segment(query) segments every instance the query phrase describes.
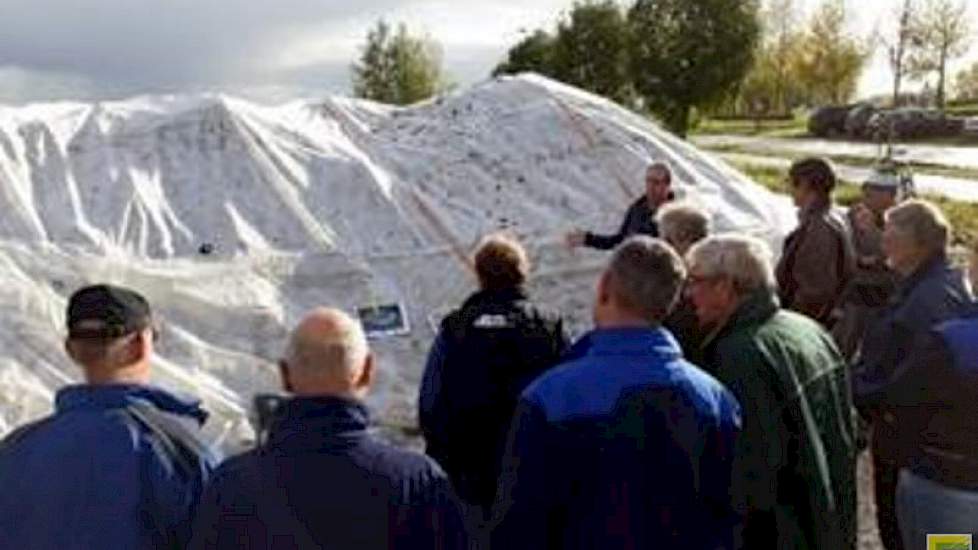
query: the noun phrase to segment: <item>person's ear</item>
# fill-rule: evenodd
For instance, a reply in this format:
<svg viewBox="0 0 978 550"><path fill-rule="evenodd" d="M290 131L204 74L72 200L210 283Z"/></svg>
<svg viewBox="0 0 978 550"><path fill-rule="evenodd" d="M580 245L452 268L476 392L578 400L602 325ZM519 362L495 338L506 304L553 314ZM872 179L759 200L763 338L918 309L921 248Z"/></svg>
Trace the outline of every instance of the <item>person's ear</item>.
<svg viewBox="0 0 978 550"><path fill-rule="evenodd" d="M69 358L77 362L77 356L75 352L74 345L70 339L66 339L64 342L64 349Z"/></svg>
<svg viewBox="0 0 978 550"><path fill-rule="evenodd" d="M152 338L151 331L147 329L135 333L125 345L126 363L137 363L148 359L152 352L152 346L151 342Z"/></svg>
<svg viewBox="0 0 978 550"><path fill-rule="evenodd" d="M282 386L284 391L288 393L293 393L293 387L292 385L289 367L286 361L283 359L278 361L278 367Z"/></svg>
<svg viewBox="0 0 978 550"><path fill-rule="evenodd" d="M369 353L365 359L361 373L355 384L355 389L359 391L366 392L370 388L373 383L375 372L375 359L373 353Z"/></svg>
<svg viewBox="0 0 978 550"><path fill-rule="evenodd" d="M604 271L598 280L596 292L597 296L597 303L603 305L609 303L611 300L611 279L609 271Z"/></svg>

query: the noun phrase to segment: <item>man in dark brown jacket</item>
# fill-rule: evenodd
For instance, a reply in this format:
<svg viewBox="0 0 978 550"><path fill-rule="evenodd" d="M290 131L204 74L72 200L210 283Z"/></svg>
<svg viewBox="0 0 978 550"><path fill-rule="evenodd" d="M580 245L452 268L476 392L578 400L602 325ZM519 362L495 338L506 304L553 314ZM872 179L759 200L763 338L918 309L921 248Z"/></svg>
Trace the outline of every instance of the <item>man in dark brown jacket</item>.
<svg viewBox="0 0 978 550"><path fill-rule="evenodd" d="M828 162L819 158L809 158L794 163L789 172L789 184L795 204L799 209L799 226L786 239L782 256L776 271L780 299L783 307L806 315L829 328L837 318L836 311L855 268L855 256L850 229L842 214L833 207L831 194L836 184L836 177Z"/></svg>

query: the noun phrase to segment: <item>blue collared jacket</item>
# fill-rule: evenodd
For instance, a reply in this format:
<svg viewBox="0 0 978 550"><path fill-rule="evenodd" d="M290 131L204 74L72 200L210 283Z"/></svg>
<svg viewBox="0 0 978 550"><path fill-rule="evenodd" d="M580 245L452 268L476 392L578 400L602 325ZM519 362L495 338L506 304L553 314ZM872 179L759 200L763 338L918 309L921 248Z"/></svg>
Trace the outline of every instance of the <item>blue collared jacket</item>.
<svg viewBox="0 0 978 550"><path fill-rule="evenodd" d="M666 329L624 328L592 331L570 349L565 362L533 382L522 395L510 433L495 514L493 548L679 548L704 549L731 548L738 521L730 499L732 452L740 424L739 404L727 389L705 372L685 361L673 336Z"/></svg>
<svg viewBox="0 0 978 550"><path fill-rule="evenodd" d="M208 453L187 460L185 455L190 449L173 439L166 440L156 431L128 411L135 407L153 410L153 417L169 424L180 423L185 434L195 435L208 416L197 403L186 401L160 389L135 385L77 386L64 388L57 394L54 415L15 431L0 446L0 549L50 549L54 550L120 548L134 549L181 548L188 543L193 512L216 457Z"/></svg>

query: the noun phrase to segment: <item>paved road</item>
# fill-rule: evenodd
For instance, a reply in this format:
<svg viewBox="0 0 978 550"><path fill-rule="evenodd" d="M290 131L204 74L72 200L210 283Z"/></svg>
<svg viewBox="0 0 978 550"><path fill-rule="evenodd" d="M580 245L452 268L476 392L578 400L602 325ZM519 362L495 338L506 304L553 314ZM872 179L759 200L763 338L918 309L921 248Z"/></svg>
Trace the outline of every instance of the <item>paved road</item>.
<svg viewBox="0 0 978 550"><path fill-rule="evenodd" d="M946 177L919 173L914 173L914 179L919 193L940 195L951 199L968 202L978 202L978 180ZM731 153L713 153L721 158L732 162L774 167L787 169L792 161L775 156L764 156L751 154ZM870 174L870 169L866 168L846 166L836 164L836 168L839 176L843 179L856 182L864 181Z"/></svg>
<svg viewBox="0 0 978 550"><path fill-rule="evenodd" d="M692 137L691 141L696 145L707 149L721 147L736 147L745 153L763 155L797 155L801 154L824 155L845 155L876 159L880 149L874 144L833 141L819 139L758 137L735 135L702 135ZM927 163L960 168L978 168L978 146L961 147L911 144L900 144L895 147L903 152L899 158L910 162Z"/></svg>

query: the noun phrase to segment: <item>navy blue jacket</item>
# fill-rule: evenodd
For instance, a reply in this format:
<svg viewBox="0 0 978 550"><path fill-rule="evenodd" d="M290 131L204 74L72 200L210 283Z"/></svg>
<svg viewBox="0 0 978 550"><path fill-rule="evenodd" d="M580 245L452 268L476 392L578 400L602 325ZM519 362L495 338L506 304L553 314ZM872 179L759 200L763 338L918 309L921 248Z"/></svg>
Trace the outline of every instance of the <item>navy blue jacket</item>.
<svg viewBox="0 0 978 550"><path fill-rule="evenodd" d="M521 289L512 288L500 290L484 290L471 295L460 309L447 316L429 354L419 396L419 421L426 440L426 452L446 470L459 496L468 502L490 509L493 503L499 472L499 463L517 400L523 389L539 375L556 364L568 345L561 318L557 313L533 304Z"/></svg>
<svg viewBox="0 0 978 550"><path fill-rule="evenodd" d="M217 459L207 453L187 462L176 456L187 449L174 447L175 441L150 428L129 412L133 406L150 407L170 420L184 424L187 434L195 434L207 415L196 403L189 403L159 389L133 385L90 386L84 385L62 389L57 396L54 415L12 433L0 447L0 548L54 550L120 548L135 549L184 548L189 538L189 526L207 476Z"/></svg>
<svg viewBox="0 0 978 550"><path fill-rule="evenodd" d="M903 362L884 391L872 396L893 406L901 421L899 428L907 435L907 465L918 475L945 485L974 492L978 490L978 418L974 406L978 401L978 307L974 307L967 316L939 324L924 338L918 341L907 361Z"/></svg>
<svg viewBox="0 0 978 550"><path fill-rule="evenodd" d="M623 328L591 331L567 353L567 361L539 378L523 392L512 427L502 477L492 541L494 548L516 549L577 548L681 548L714 550L731 547L738 522L730 497L733 449L740 426L740 407L732 394L708 374L682 359L678 344L666 329Z"/></svg>
<svg viewBox="0 0 978 550"><path fill-rule="evenodd" d="M617 233L609 235L604 235L587 232L585 236L585 246L601 250L610 250L615 248L627 238L634 235L647 235L653 237L658 237L658 227L655 219L656 211L650 207L647 197L643 195L630 205Z"/></svg>
<svg viewBox="0 0 978 550"><path fill-rule="evenodd" d="M894 381L894 374L906 369L905 363L914 355L914 349L933 327L942 322L965 314L970 307L971 297L966 285L963 272L953 267L944 255L939 255L928 262L901 283L892 301L884 310L876 322L867 330L858 364L853 374L853 389L856 405L865 411L888 406L880 397Z"/></svg>
<svg viewBox="0 0 978 550"><path fill-rule="evenodd" d="M273 422L266 445L229 460L219 468L204 496L194 530L192 548L209 549L337 548L341 549L460 548L464 545L464 527L446 476L434 462L420 454L393 448L368 433L369 415L364 404L337 398L316 398L295 398L286 403Z"/></svg>

